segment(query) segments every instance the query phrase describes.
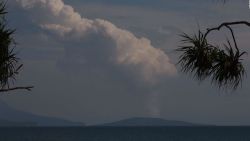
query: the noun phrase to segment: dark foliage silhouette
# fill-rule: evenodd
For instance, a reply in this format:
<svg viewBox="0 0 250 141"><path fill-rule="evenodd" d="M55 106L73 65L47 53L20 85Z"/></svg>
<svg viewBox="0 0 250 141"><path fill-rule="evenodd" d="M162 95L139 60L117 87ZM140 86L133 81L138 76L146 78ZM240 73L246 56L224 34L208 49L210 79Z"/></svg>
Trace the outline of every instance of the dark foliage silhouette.
<svg viewBox="0 0 250 141"><path fill-rule="evenodd" d="M178 64L180 63L181 69L184 73L188 73L193 75L197 80L202 81L208 78L211 78L211 82L216 85L220 88L229 88L234 90L238 88L242 82L245 75L245 69L242 63L242 55L247 54L245 51L241 51L238 47L238 44L236 40L234 31L232 26L241 25L245 25L250 28L250 23L247 21L237 21L233 22L224 22L218 26L213 28L209 28L203 33L200 29L196 35L191 36L185 33L181 35L183 45L178 47L177 51L181 53ZM219 31L223 28L228 29L231 35L227 41L221 48L220 46L211 44L208 40L208 35L215 31ZM227 1L225 0L222 2L224 3Z"/></svg>
<svg viewBox="0 0 250 141"><path fill-rule="evenodd" d="M15 80L15 79L23 65L19 63L19 58L17 58L16 54L14 49L16 44L13 37L13 34L15 30L9 29L7 26L5 16L7 13L5 9L6 9L6 3L2 1L1 3L0 1L0 92L12 91L13 90L22 89L29 90L29 91L33 88L32 86L26 87L10 87L12 83L13 85Z"/></svg>

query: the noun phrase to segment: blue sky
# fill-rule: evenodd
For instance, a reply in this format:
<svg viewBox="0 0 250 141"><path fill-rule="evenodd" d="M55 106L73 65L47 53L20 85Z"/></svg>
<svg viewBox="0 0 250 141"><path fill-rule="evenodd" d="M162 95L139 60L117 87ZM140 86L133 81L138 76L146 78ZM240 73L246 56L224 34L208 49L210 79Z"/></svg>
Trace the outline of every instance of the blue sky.
<svg viewBox="0 0 250 141"><path fill-rule="evenodd" d="M81 28L75 28L78 24L75 19L69 20L67 12L59 16L54 16L50 8L44 9L39 7L39 2L35 8L26 5L32 5L32 0L28 0L25 6L20 3L25 0L16 0L8 3L9 13L8 19L10 26L17 28L16 37L20 57L25 65L17 81L17 85L34 85L35 89L31 92L18 91L7 95L2 95L1 99L7 102L14 107L38 114L65 118L70 120L86 122L88 124L102 123L132 117L156 117L202 123L226 125L239 125L250 124L250 114L247 109L250 105L249 85L249 78L245 79L241 88L232 92L227 92L217 89L216 86L211 86L209 81L200 83L194 80L189 76L181 73L176 65L178 55L173 51L180 43L178 34L185 32L193 34L198 28L198 24L203 29L211 26L215 26L224 21L243 20L248 20L250 15L248 7L248 1L232 1L225 5L214 1L184 0L109 0L64 0L65 4L72 7L82 18L93 21L92 26L78 26L81 27L88 27L86 31ZM249 31L244 28L236 28L237 36L241 47L249 52L248 41ZM219 42L225 39L225 31L221 34L215 35L212 38ZM249 68L249 56L245 56L244 64ZM75 26L73 30L67 32L71 25ZM143 55L137 55L139 51ZM100 21L94 19L101 19Z"/></svg>

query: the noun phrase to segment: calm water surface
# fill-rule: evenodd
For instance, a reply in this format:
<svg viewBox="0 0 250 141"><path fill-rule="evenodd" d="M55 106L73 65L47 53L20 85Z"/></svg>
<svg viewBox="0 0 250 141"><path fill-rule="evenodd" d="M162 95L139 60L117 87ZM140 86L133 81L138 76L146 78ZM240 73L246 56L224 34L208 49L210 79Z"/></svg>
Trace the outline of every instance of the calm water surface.
<svg viewBox="0 0 250 141"><path fill-rule="evenodd" d="M47 127L41 128L30 128L0 128L0 141L250 141L250 127L122 127L83 127L61 128L51 128Z"/></svg>

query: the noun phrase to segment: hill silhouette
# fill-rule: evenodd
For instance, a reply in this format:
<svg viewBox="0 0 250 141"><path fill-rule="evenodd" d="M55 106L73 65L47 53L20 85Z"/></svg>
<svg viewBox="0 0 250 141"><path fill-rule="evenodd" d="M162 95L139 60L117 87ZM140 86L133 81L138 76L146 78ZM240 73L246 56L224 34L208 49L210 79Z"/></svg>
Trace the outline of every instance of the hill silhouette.
<svg viewBox="0 0 250 141"><path fill-rule="evenodd" d="M135 118L131 118L118 121L110 123L106 123L98 126L101 126L132 126L200 126L202 125L186 122L182 121L168 120L163 119L159 118L149 118L141 117L137 117Z"/></svg>
<svg viewBox="0 0 250 141"><path fill-rule="evenodd" d="M9 106L9 105L4 102L0 100L0 126L82 126L85 124L78 122L74 122L58 118L42 116L18 110Z"/></svg>

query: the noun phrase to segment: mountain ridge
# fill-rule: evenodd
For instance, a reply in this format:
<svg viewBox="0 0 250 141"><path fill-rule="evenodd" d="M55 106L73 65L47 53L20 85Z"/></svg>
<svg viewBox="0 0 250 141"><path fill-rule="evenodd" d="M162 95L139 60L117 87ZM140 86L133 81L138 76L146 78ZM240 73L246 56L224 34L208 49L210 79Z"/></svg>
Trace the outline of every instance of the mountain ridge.
<svg viewBox="0 0 250 141"><path fill-rule="evenodd" d="M3 126L84 126L84 124L80 122L75 122L59 118L54 117L50 117L38 115L31 113L22 111L11 107L7 104L1 100L0 101L0 127Z"/></svg>
<svg viewBox="0 0 250 141"><path fill-rule="evenodd" d="M203 125L189 122L173 120L168 120L160 118L142 117L136 117L132 118L129 118L113 122L109 123L107 123L96 125L97 126L117 127L125 127L142 126L201 126Z"/></svg>

